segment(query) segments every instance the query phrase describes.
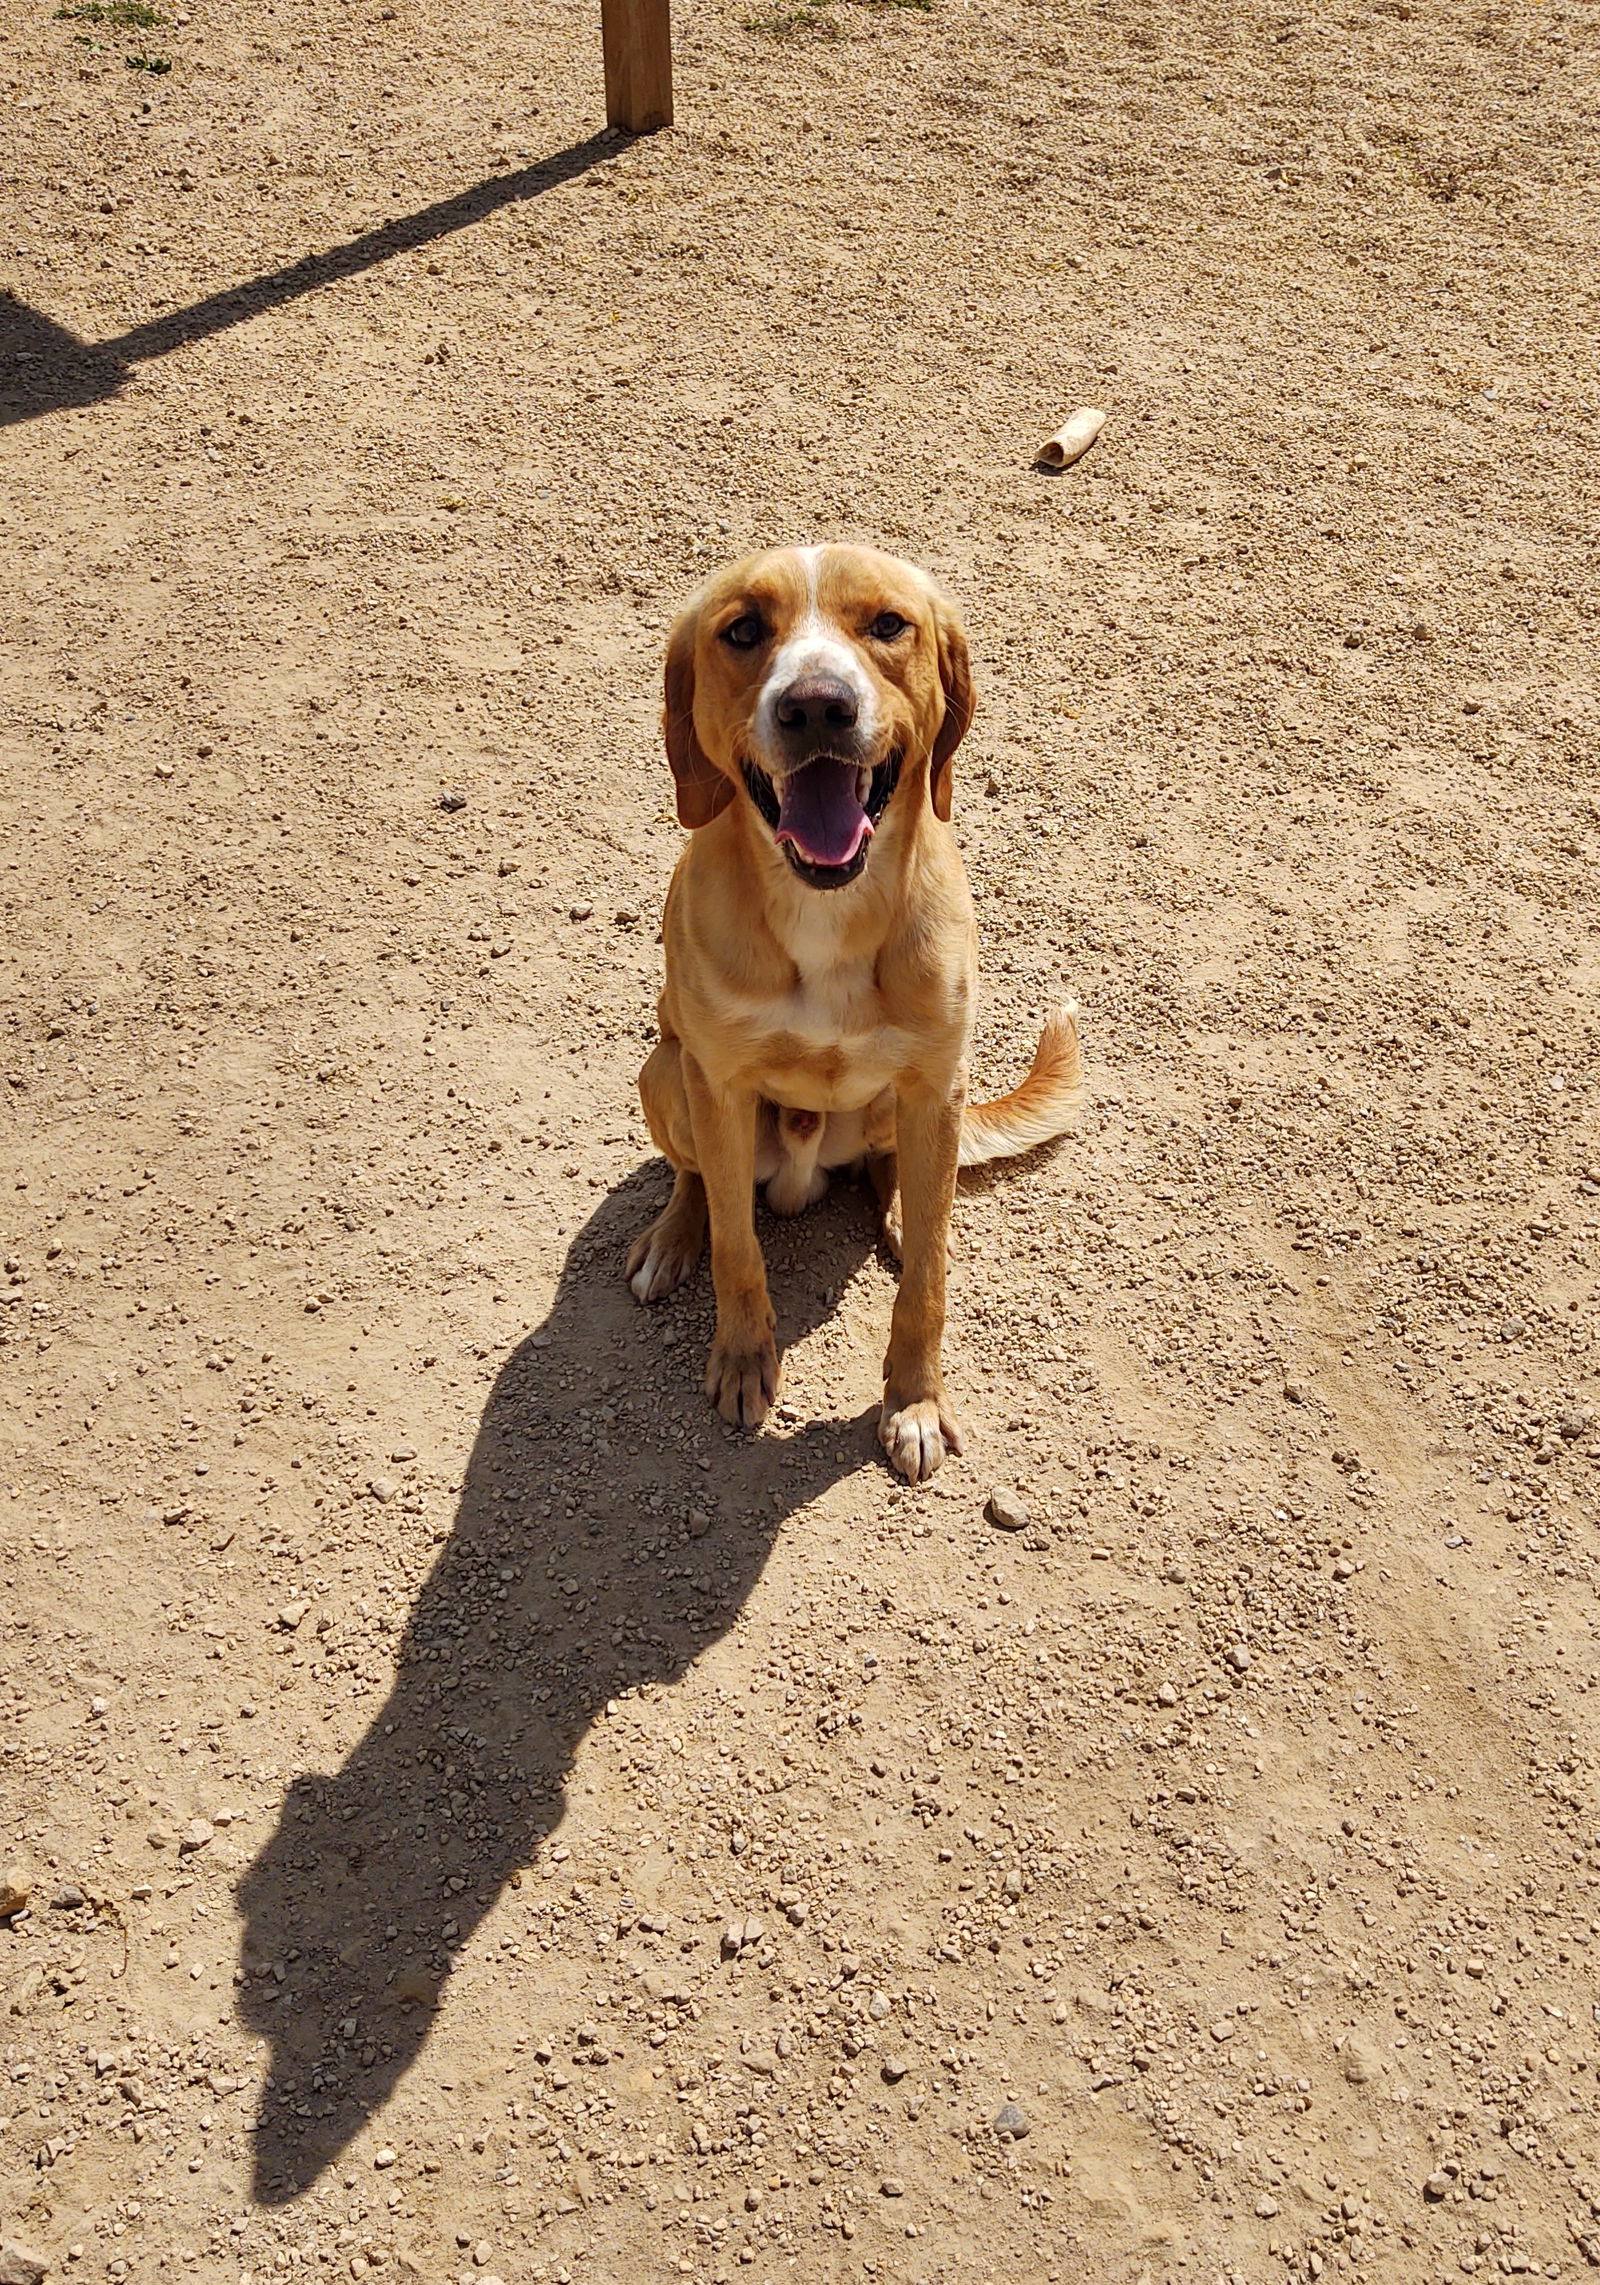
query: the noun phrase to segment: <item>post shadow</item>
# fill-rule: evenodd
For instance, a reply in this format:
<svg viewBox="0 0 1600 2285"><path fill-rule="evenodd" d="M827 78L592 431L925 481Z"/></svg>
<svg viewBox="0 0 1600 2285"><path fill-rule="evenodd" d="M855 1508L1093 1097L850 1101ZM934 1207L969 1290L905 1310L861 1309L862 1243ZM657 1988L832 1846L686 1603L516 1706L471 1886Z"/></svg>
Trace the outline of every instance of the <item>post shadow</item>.
<svg viewBox="0 0 1600 2285"><path fill-rule="evenodd" d="M104 342L88 343L6 291L0 291L0 425L12 424L47 412L89 405L116 395L138 362L167 354L482 221L504 207L532 199L580 175L623 147L614 131L602 131L530 166L488 179L414 213L398 217L350 241L146 321Z"/></svg>
<svg viewBox="0 0 1600 2285"><path fill-rule="evenodd" d="M386 2101L423 2048L452 1963L516 1869L530 1864L561 1818L565 1777L598 1710L630 1687L674 1680L738 1618L787 1515L858 1465L877 1465L871 1422L820 1421L782 1441L725 1436L701 1391L709 1296L704 1271L673 1301L647 1311L634 1302L621 1274L627 1243L665 1203L665 1169L640 1169L604 1200L572 1243L549 1316L500 1369L475 1438L451 1533L411 1610L388 1697L339 1771L292 1782L276 1829L236 1885L245 1924L239 2014L272 2048L255 2133L255 2196L281 2206L310 2188ZM872 1217L861 1197L845 1189L810 1217L797 1268L774 1279L783 1342L799 1337L831 1310L830 1290L872 1249ZM667 1575L689 1549L715 1582L708 1593ZM691 1509L712 1520L697 1539L685 1519ZM576 1475L579 1454L599 1460L593 1479ZM579 1443L585 1424L612 1443ZM714 1465L697 1467L693 1431ZM643 1446L631 1467L620 1447Z"/></svg>

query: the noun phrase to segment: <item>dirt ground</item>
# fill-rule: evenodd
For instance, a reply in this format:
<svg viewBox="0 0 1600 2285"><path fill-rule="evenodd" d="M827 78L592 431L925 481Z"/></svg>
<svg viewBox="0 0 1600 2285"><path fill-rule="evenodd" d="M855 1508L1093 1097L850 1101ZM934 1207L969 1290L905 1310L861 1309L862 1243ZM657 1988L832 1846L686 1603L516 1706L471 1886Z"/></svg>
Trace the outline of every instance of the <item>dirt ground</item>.
<svg viewBox="0 0 1600 2285"><path fill-rule="evenodd" d="M635 145L598 135L598 29L586 8L160 1L164 25L5 0L0 939L0 1868L30 1897L0 1923L0 2278L254 2281L301 2273L510 2285L980 2280L1146 2285L1579 2274L1600 2261L1597 942L1600 337L1593 175L1600 13L1547 0L1266 8L711 0L680 13L677 129ZM1012 1084L1058 991L1080 997L1090 1094L1064 1146L964 1189L949 1352L970 1453L917 1494L886 1474L871 1434L892 1283L858 1190L765 1233L787 1353L783 1409L758 1439L724 1432L699 1393L709 1287L636 1308L620 1265L666 1192L633 1093L652 1027L660 899L680 841L655 727L663 630L700 571L751 544L869 538L941 572L969 613L981 708L957 768L957 829L981 898L980 1089ZM1111 416L1091 456L1056 479L1030 465L1038 439L1081 403ZM1021 1496L1026 1529L985 1518L993 1485Z"/></svg>

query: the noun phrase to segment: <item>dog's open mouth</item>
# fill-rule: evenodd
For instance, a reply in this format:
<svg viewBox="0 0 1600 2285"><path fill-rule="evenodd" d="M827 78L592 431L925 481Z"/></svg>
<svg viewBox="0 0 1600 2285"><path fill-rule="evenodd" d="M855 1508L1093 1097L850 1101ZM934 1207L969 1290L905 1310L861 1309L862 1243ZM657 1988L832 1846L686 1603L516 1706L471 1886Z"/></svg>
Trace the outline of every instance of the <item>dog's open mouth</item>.
<svg viewBox="0 0 1600 2285"><path fill-rule="evenodd" d="M808 885L825 888L841 887L858 877L867 862L870 840L897 783L902 758L896 751L874 769L833 755L823 755L784 775L779 785L754 763L746 762L743 775L752 800L768 823L793 870Z"/></svg>

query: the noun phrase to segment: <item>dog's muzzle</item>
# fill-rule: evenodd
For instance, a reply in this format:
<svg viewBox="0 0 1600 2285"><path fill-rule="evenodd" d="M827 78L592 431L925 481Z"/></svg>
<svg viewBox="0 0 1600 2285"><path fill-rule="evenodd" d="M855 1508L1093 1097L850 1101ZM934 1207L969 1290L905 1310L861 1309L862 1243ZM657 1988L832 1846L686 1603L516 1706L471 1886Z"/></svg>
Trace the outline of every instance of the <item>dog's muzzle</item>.
<svg viewBox="0 0 1600 2285"><path fill-rule="evenodd" d="M776 780L751 760L743 765L743 777L752 801L767 822L793 871L809 885L821 888L841 888L857 878L866 865L872 837L898 781L903 756L897 750L874 768L830 753L817 756Z"/></svg>

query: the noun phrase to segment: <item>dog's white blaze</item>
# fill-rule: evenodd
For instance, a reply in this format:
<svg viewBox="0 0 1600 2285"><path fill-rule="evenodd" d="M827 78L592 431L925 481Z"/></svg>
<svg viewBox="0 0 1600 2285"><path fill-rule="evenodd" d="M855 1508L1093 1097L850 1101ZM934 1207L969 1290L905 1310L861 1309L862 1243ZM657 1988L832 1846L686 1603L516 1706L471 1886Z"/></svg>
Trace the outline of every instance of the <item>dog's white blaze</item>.
<svg viewBox="0 0 1600 2285"><path fill-rule="evenodd" d="M823 547L813 546L794 550L805 571L808 598L807 610L773 658L756 710L755 732L770 774L779 775L786 766L776 719L776 706L783 692L804 674L819 673L836 677L854 692L858 708L857 737L869 744L876 730L876 694L853 644L821 615L819 600L819 575Z"/></svg>

